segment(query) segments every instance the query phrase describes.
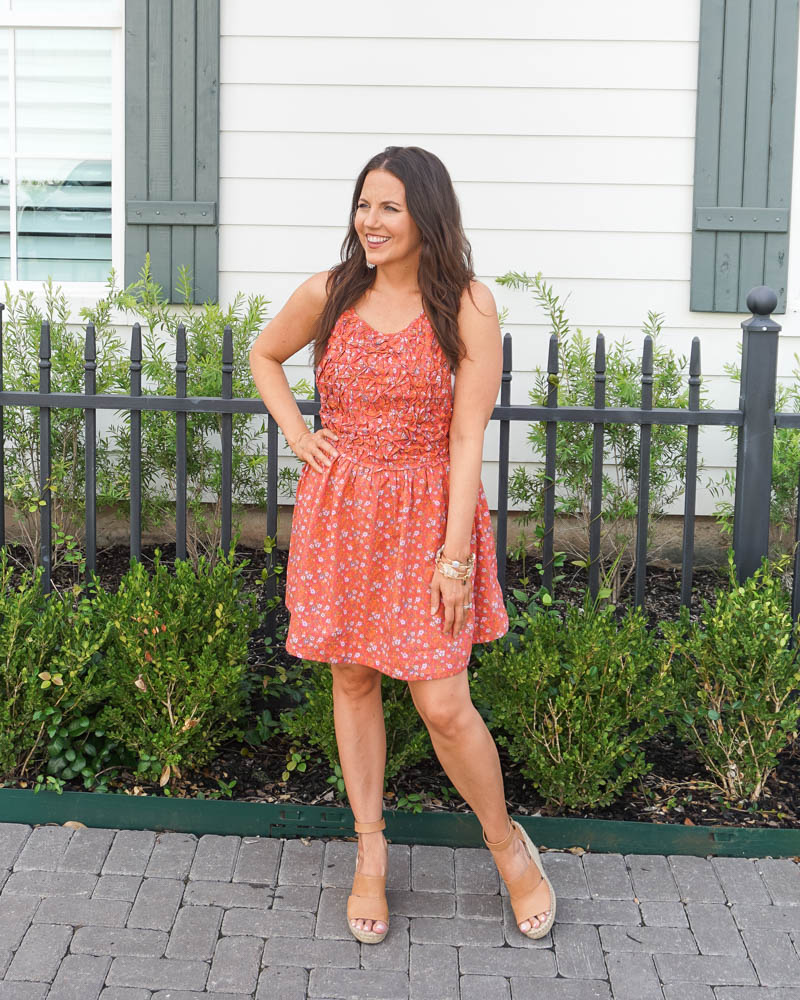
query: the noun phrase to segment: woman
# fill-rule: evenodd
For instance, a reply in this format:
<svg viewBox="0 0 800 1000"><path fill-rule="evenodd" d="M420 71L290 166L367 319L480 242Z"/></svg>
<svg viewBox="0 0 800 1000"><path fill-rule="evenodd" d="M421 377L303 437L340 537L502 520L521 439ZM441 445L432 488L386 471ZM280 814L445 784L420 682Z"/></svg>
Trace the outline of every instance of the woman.
<svg viewBox="0 0 800 1000"><path fill-rule="evenodd" d="M508 816L497 748L470 696L467 668L472 645L505 635L509 625L498 581L491 520L480 477L484 433L498 394L502 369L501 338L493 294L474 277L471 250L462 228L459 206L449 175L438 157L418 147L389 147L368 162L357 179L340 265L305 280L255 341L250 356L253 377L265 403L303 467L297 486L286 581L286 604L292 614L285 647L296 656L331 663L335 728L342 771L359 838L355 877L347 907L348 925L358 941L381 942L389 929L385 887L387 852L382 814L386 742L381 696L381 672L405 680L445 772L481 822L484 838L505 881L520 930L533 939L548 933L555 915L555 897L536 850L523 828ZM300 414L281 365L312 340L322 428L312 434Z"/></svg>

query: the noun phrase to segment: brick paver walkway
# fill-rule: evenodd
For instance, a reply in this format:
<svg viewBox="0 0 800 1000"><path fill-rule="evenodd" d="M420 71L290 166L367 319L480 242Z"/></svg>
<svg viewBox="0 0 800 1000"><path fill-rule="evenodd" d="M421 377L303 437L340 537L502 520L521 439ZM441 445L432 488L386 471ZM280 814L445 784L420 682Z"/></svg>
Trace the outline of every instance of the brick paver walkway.
<svg viewBox="0 0 800 1000"><path fill-rule="evenodd" d="M488 850L390 844L390 933L381 945L359 945L346 926L345 905L354 866L356 842L161 833L0 824L0 1000L305 1000L612 1000L800 1000L800 867L792 861L545 852L543 859L559 897L556 924L550 936L534 942L519 934Z"/></svg>

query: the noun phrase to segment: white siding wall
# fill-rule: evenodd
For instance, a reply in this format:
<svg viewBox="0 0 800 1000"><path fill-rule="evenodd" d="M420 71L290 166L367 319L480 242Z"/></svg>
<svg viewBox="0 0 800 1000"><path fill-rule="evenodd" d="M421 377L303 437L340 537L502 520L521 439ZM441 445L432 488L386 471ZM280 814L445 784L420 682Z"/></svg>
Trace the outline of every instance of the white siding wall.
<svg viewBox="0 0 800 1000"><path fill-rule="evenodd" d="M499 306L509 306L507 329L514 335L513 402L527 402L532 368L546 359L547 328L530 298L495 285L494 278L510 269L541 272L569 302L566 310L575 327L641 343L640 326L650 309L666 314L664 341L687 355L693 335L701 335L704 370L712 404L735 407L739 392L724 374L723 363L737 359L741 316L688 311L699 0L656 5L633 0L599 4L594 0L425 0L407 0L402 6L374 3L253 4L252 0L225 0L222 5L221 90L220 299L226 302L236 291L261 292L272 300L271 315L306 276L337 261L354 180L365 160L388 144L421 144L443 158L455 181L479 276L493 288ZM788 307L780 362L783 375L791 373L800 304L800 227L793 227ZM721 429L706 429L700 436L708 477L733 462L733 451ZM483 481L492 507L496 501L497 425L487 430ZM526 460L525 424L512 425L512 463ZM286 365L290 381L310 373L304 351ZM701 490L699 513L712 513L714 500Z"/></svg>

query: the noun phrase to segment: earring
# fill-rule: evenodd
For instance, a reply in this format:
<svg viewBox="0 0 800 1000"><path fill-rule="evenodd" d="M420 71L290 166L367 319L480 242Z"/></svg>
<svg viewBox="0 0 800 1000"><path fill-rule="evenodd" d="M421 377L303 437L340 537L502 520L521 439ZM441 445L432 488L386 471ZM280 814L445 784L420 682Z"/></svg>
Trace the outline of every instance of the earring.
<svg viewBox="0 0 800 1000"><path fill-rule="evenodd" d="M374 263L366 262L366 264L367 268L372 269L374 269L376 265Z"/></svg>

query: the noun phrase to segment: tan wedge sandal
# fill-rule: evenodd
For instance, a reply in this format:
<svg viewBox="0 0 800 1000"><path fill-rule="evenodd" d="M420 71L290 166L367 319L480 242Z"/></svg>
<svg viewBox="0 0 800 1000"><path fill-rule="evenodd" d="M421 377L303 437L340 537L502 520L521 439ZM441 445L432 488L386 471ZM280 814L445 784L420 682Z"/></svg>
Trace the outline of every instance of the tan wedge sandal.
<svg viewBox="0 0 800 1000"><path fill-rule="evenodd" d="M382 942L388 932L389 912L385 892L386 876L367 875L356 871L354 875L353 887L347 903L347 920L349 929L356 939L364 943L377 943ZM349 922L354 919L381 921L387 925L387 930L382 933L355 928ZM370 823L353 822L356 833L368 833L385 829L385 817Z"/></svg>
<svg viewBox="0 0 800 1000"><path fill-rule="evenodd" d="M507 849L515 838L521 837L526 845L529 856L532 863L517 877L506 882L512 909L518 924L544 911L541 906L533 903L533 894L543 879L549 890L550 900L548 908L549 914L546 920L538 926L527 931L519 931L530 938L541 938L549 932L554 923L556 911L556 896L549 879L545 873L541 863L539 852L524 829L517 821L510 819L510 829L505 838L498 842L489 842L483 832L484 842L493 854Z"/></svg>

